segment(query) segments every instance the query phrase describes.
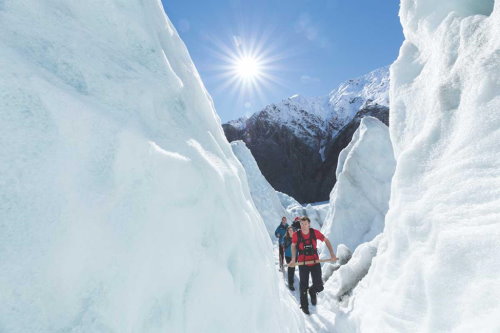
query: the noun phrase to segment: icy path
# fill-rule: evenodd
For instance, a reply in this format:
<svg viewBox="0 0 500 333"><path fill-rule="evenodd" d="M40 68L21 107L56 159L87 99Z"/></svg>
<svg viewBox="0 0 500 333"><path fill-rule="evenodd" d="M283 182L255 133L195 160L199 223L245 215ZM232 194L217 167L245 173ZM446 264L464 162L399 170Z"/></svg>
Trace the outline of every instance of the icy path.
<svg viewBox="0 0 500 333"><path fill-rule="evenodd" d="M310 315L306 315L301 312L299 313L304 316L306 324L306 332L316 332L314 333L323 332L330 332L328 333L336 332L334 328L335 316L336 316L332 309L328 308L324 299L325 297L325 291L318 294L318 302L316 306L309 304ZM287 270L286 267L282 274L282 278L281 282L285 285L287 290L293 297L295 303L294 306L300 307L299 282L299 278L298 269L295 270L295 281L294 285L296 290L292 291L288 289L287 274ZM275 264L277 271L279 268L279 256L277 242L274 245Z"/></svg>

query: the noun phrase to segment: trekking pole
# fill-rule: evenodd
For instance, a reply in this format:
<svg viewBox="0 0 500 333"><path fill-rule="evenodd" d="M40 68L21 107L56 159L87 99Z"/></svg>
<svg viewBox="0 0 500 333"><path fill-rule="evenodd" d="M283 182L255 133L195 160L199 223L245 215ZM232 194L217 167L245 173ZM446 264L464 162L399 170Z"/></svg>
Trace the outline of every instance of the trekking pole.
<svg viewBox="0 0 500 333"><path fill-rule="evenodd" d="M319 260L312 260L303 262L296 262L294 265L290 264L284 265L287 267L294 267L303 265L307 265L312 264L330 262L330 263L334 263L339 260L338 259L334 261L330 259L323 259Z"/></svg>

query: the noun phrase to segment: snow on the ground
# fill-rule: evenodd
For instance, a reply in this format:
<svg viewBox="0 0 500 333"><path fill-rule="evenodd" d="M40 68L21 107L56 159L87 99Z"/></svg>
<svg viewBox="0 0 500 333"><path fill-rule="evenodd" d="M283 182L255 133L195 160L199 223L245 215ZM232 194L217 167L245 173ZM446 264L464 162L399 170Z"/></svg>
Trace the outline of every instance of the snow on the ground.
<svg viewBox="0 0 500 333"><path fill-rule="evenodd" d="M295 281L294 283L295 291L288 290L288 281L287 270L286 268L280 273L281 281L281 286L286 289L285 293L286 295L286 299L293 308L299 311L298 317L302 319L305 323L304 332L315 333L322 333L335 332L334 327L336 314L333 310L338 308L336 307L330 308L330 303L328 303L328 298L324 301L324 292L318 294L318 304L315 306L309 303L310 315L306 315L301 311L300 306L299 279L299 272L298 267L295 271ZM275 264L275 268L278 272L279 267L278 250L277 242L274 246Z"/></svg>
<svg viewBox="0 0 500 333"><path fill-rule="evenodd" d="M323 226L322 231L330 240L335 247L342 243L353 250L360 244L371 240L378 234L382 232L384 225L384 218L388 209L392 176L395 168L395 160L387 126L374 117L364 117L348 146L342 150L339 156L336 173L337 181L330 195L330 207Z"/></svg>
<svg viewBox="0 0 500 333"><path fill-rule="evenodd" d="M310 315L306 315L301 312L300 315L304 318L306 326L306 332L319 333L336 332L339 327L349 327L344 332L355 331L355 327L345 320L346 315L352 307L352 303L349 298L353 288L359 283L366 274L371 264L372 258L376 255L379 236L370 242L359 245L353 255L347 247L341 245L337 250L339 261L335 263L328 263L323 265L323 279L325 282L325 290L317 295L318 299L318 304L314 306L309 302ZM294 285L296 289L295 291L288 290L288 299L294 307L300 308L299 277L298 269L296 268ZM285 267L282 273L282 285L288 287L288 282L287 271ZM274 247L275 262L276 270L279 268L278 251L278 247L276 243ZM333 276L328 280L329 275Z"/></svg>
<svg viewBox="0 0 500 333"><path fill-rule="evenodd" d="M271 244L261 219L252 202L244 173L225 138L211 100L206 91L183 43L156 0L50 1L24 0L2 0L0 6L0 221L0 332L260 332L304 331L304 322L297 307L291 305L274 269Z"/></svg>
<svg viewBox="0 0 500 333"><path fill-rule="evenodd" d="M238 140L231 142L231 147L234 153L243 166L244 167L251 195L256 207L264 222L269 234L273 239L275 238L274 233L277 227L280 223L283 216L287 217L289 224L291 216L283 207L277 193L271 185L270 185L262 174L250 150L248 149L243 141Z"/></svg>
<svg viewBox="0 0 500 333"><path fill-rule="evenodd" d="M355 289L353 306L343 322L362 332L498 332L500 313L500 207L500 1L457 0L402 0L400 14L406 39L400 51L399 59L391 67L390 128L397 164L392 186L391 200L377 254L367 275ZM344 332L337 317L337 331Z"/></svg>

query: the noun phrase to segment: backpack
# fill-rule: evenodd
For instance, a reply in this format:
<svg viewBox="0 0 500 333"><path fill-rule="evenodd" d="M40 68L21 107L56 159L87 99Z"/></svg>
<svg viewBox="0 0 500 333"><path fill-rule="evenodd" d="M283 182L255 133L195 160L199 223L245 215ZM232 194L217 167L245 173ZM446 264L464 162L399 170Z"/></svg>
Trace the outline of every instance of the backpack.
<svg viewBox="0 0 500 333"><path fill-rule="evenodd" d="M302 235L302 231L300 229L297 233L298 238L297 247L298 249L301 242L304 243L303 250L298 250L299 255L310 256L317 254L318 254L317 249L314 247L313 240L316 240L315 230L312 228L310 228L310 235L308 239L304 239Z"/></svg>
<svg viewBox="0 0 500 333"><path fill-rule="evenodd" d="M294 231L296 231L300 230L300 222L298 221L294 221L292 224L292 229L293 227Z"/></svg>

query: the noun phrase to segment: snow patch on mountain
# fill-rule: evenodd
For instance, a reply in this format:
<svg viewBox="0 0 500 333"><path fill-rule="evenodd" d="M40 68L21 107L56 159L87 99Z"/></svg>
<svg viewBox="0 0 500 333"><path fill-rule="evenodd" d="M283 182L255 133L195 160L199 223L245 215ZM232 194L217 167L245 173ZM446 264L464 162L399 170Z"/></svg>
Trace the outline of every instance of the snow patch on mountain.
<svg viewBox="0 0 500 333"><path fill-rule="evenodd" d="M339 130L351 120L361 108L374 105L388 106L389 72L387 67L382 67L358 78L349 80L343 83L327 96L315 97L307 97L300 95L294 95L277 103L271 104L248 118L244 117L227 122L232 126L241 130L257 118L262 118L290 129L295 135L303 139L308 145L322 149L325 138L335 137Z"/></svg>
<svg viewBox="0 0 500 333"><path fill-rule="evenodd" d="M341 127L352 119L359 110L367 107L376 105L389 106L389 67L382 67L371 72L361 77L347 81L341 84L337 90L331 92L328 97L330 108L329 118L339 123ZM334 131L331 136L335 136L337 132Z"/></svg>

